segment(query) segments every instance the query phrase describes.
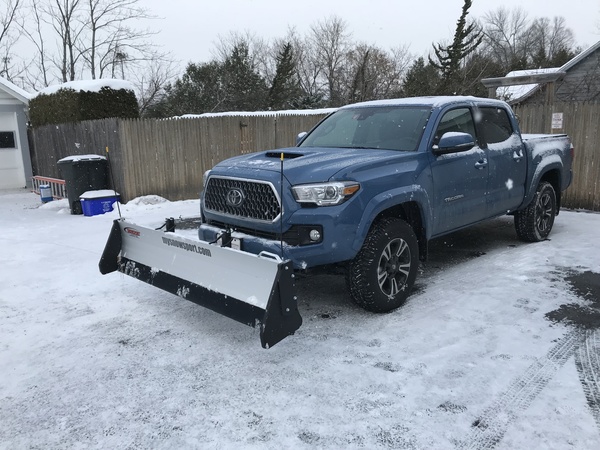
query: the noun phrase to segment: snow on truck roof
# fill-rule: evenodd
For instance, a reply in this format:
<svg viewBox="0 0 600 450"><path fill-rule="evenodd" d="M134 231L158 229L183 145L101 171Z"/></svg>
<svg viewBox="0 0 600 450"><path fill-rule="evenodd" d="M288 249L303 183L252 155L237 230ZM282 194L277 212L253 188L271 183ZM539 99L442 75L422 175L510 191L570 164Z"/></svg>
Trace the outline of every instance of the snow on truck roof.
<svg viewBox="0 0 600 450"><path fill-rule="evenodd" d="M439 107L450 104L468 102L484 102L499 105L505 105L505 102L498 100L487 98L482 98L471 96L431 96L427 97L417 97L393 99L379 100L369 101L347 105L339 109L362 107L396 106L418 106Z"/></svg>

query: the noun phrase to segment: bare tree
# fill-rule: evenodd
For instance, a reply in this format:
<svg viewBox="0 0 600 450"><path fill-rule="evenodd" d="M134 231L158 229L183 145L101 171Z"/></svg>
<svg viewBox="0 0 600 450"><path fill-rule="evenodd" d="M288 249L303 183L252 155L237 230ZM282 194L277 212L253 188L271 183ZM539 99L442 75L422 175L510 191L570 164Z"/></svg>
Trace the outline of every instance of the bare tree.
<svg viewBox="0 0 600 450"><path fill-rule="evenodd" d="M35 0L31 0L28 6L31 12L30 17L30 22L26 25L21 23L21 31L29 40L34 46L36 50L30 65L36 69L27 71L27 84L36 89L41 86L45 87L49 85L49 72L46 48L43 30L44 22L42 17L44 13L40 9L39 2Z"/></svg>
<svg viewBox="0 0 600 450"><path fill-rule="evenodd" d="M545 18L539 18L534 21L530 28L530 32L532 40L531 60L534 67L560 66L569 59L574 56L574 35L571 29L566 26L566 21L564 17L554 17L553 19Z"/></svg>
<svg viewBox="0 0 600 450"><path fill-rule="evenodd" d="M76 79L78 59L82 56L77 47L78 40L84 28L80 14L80 4L82 0L52 0L43 7L43 20L50 24L58 37L59 41L59 54L53 61L60 71L62 82L72 81Z"/></svg>
<svg viewBox="0 0 600 450"><path fill-rule="evenodd" d="M147 111L162 100L166 94L166 88L168 84L175 76L175 71L173 61L158 60L150 63L147 69L138 73L134 72L132 81L136 89L140 114L142 116L146 115Z"/></svg>
<svg viewBox="0 0 600 450"><path fill-rule="evenodd" d="M551 19L544 17L534 19L532 22L521 8L510 10L501 7L484 15L483 26L485 37L484 46L487 55L493 58L496 63L500 64L504 73L519 69L559 66L574 56L575 52L573 31L566 26L566 20L562 17L555 17Z"/></svg>
<svg viewBox="0 0 600 450"><path fill-rule="evenodd" d="M401 84L409 67L415 58L409 51L409 45L400 45L390 49L390 56L392 64L391 69L391 76L387 78L389 80L385 88L386 92L385 97L391 95L395 95L398 93L400 86L397 86L397 82Z"/></svg>
<svg viewBox="0 0 600 450"><path fill-rule="evenodd" d="M124 78L125 72L125 64L133 64L143 61L150 61L159 55L153 46L144 40L156 33L146 30L137 30L128 25L135 21L154 18L147 9L138 6L139 0L84 0L82 7L82 24L85 30L80 36L78 44L82 56L90 73L92 79L104 76L109 69L112 76L120 75Z"/></svg>
<svg viewBox="0 0 600 450"><path fill-rule="evenodd" d="M11 73L15 66L13 60L12 49L18 38L18 34L13 31L19 29L22 22L22 18L19 14L22 6L22 0L6 0L4 7L0 11L0 75L5 77L10 80L12 78Z"/></svg>
<svg viewBox="0 0 600 450"><path fill-rule="evenodd" d="M503 67L503 71L508 72L512 70L524 68L526 66L528 57L531 52L532 44L531 28L527 14L522 8L516 8L511 10L501 7L493 11L489 12L484 16L483 23L483 28L485 37L484 46L491 57Z"/></svg>
<svg viewBox="0 0 600 450"><path fill-rule="evenodd" d="M351 45L351 34L348 30L347 24L344 20L337 16L332 16L311 26L309 37L309 41L313 50L315 51L314 60L319 71L323 74L327 86L330 106L338 106L343 102L342 97L342 88L340 84L340 75L346 62L346 58Z"/></svg>
<svg viewBox="0 0 600 450"><path fill-rule="evenodd" d="M8 37L10 32L19 19L18 13L20 9L21 4L21 0L7 0L3 10L0 10L0 45L3 45Z"/></svg>
<svg viewBox="0 0 600 450"><path fill-rule="evenodd" d="M303 106L307 107L314 106L320 106L323 99L326 93L323 85L321 81L322 75L322 69L317 62L316 49L316 45L311 39L299 36L294 28L290 28L284 40L286 42L290 42L295 50L294 55L300 86L305 96Z"/></svg>
<svg viewBox="0 0 600 450"><path fill-rule="evenodd" d="M25 76L26 83L35 89L49 84L58 80L64 82L82 78L118 77L125 78L144 73L147 65L155 61L167 63L171 60L146 38L156 34L152 31L135 29L129 25L140 19L149 19L153 18L145 8L138 7L139 0L29 0L27 20L20 24L20 32L26 36L35 49L30 60L20 57L27 69Z"/></svg>
<svg viewBox="0 0 600 450"><path fill-rule="evenodd" d="M344 86L344 102L353 102L387 98L400 92L402 77L406 70L410 58L406 47L398 47L389 53L373 45L358 44L347 54L346 77L346 86Z"/></svg>

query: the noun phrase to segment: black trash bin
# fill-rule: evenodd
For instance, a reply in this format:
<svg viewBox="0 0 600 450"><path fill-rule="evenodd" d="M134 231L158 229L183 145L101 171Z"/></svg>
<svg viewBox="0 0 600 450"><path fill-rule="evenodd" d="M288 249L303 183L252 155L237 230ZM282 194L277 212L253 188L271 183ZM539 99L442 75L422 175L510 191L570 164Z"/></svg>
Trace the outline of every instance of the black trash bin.
<svg viewBox="0 0 600 450"><path fill-rule="evenodd" d="M106 158L98 155L74 155L62 159L57 162L60 171L65 182L68 200L70 208L71 214L81 214L83 213L79 197L85 192L91 190L95 190L108 189L108 167Z"/></svg>

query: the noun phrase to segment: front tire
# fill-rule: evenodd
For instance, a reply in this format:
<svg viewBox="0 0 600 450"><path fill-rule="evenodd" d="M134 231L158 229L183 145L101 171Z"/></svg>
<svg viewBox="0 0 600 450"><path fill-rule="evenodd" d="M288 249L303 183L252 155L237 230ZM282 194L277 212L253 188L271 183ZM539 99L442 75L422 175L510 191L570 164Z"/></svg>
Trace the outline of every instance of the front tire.
<svg viewBox="0 0 600 450"><path fill-rule="evenodd" d="M396 218L384 218L373 225L366 238L362 248L349 265L347 276L347 284L352 300L364 309L374 312L388 312L401 306L405 301L413 287L417 272L419 259L417 238L412 228L403 220Z"/></svg>
<svg viewBox="0 0 600 450"><path fill-rule="evenodd" d="M551 232L555 218L557 206L556 199L556 194L552 185L547 182L541 182L538 186L535 195L531 202L525 209L515 212L514 216L514 220L516 232L519 239L526 242L537 242L545 240Z"/></svg>

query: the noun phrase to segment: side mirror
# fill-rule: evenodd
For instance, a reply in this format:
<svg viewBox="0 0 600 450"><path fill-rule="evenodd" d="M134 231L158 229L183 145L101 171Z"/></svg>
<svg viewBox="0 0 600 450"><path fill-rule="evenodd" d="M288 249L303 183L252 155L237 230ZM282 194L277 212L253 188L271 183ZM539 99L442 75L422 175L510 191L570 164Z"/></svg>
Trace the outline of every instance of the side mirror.
<svg viewBox="0 0 600 450"><path fill-rule="evenodd" d="M433 145L433 151L435 155L441 155L466 151L472 149L475 145L475 141L471 134L460 132L446 132L440 139L438 143Z"/></svg>
<svg viewBox="0 0 600 450"><path fill-rule="evenodd" d="M299 133L296 138L296 145L297 147L308 133L304 131Z"/></svg>

